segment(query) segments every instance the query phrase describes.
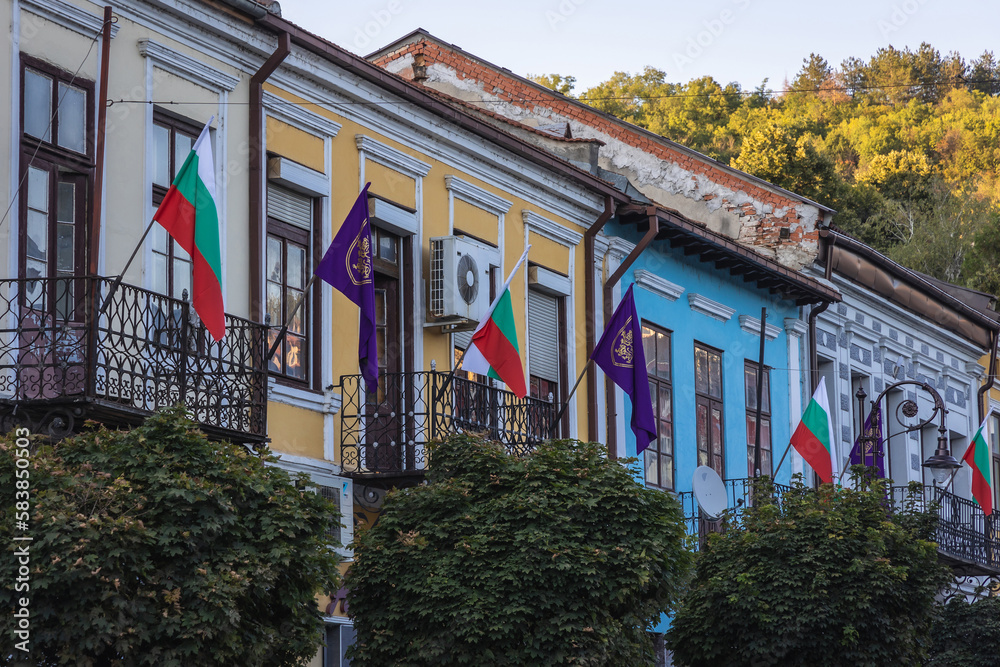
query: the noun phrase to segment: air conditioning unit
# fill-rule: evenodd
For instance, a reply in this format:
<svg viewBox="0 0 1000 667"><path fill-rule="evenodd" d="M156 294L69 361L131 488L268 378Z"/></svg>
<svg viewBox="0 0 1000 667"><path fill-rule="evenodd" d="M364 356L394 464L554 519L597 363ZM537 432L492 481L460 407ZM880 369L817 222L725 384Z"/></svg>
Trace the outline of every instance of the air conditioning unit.
<svg viewBox="0 0 1000 667"><path fill-rule="evenodd" d="M478 323L490 304L490 267L499 263L498 253L495 248L463 236L448 236L430 238L430 274L429 319L431 324L446 324L453 323L460 326L456 330L466 325Z"/></svg>

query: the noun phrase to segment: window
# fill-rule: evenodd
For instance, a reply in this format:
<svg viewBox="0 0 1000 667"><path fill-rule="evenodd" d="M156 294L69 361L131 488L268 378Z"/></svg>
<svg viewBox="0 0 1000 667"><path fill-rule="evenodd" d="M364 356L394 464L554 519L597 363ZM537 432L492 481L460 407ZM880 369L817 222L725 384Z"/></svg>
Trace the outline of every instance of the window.
<svg viewBox="0 0 1000 667"><path fill-rule="evenodd" d="M309 249L314 247L311 238L314 213L314 199L274 185L269 185L267 193L267 232L265 257L266 295L266 312L271 328L269 332L269 346L273 344L292 311L303 298L305 286L316 258L310 256ZM310 348L309 324L316 296L320 291L315 289L313 299L305 298L290 322L284 339L269 362L270 372L287 379L304 383L309 381L309 363L312 356Z"/></svg>
<svg viewBox="0 0 1000 667"><path fill-rule="evenodd" d="M561 299L530 289L527 296L528 324L529 392L532 397L548 401L550 394L553 401L558 402L560 398L559 391L561 354L560 319Z"/></svg>
<svg viewBox="0 0 1000 667"><path fill-rule="evenodd" d="M81 286L68 279L87 273L87 240L88 198L92 170L92 115L93 85L27 56L22 56L21 103L22 130L21 141L21 190L20 205L19 264L24 277L39 279L26 283L22 298L28 307L52 313L59 320L78 319L77 300L82 294Z"/></svg>
<svg viewBox="0 0 1000 667"><path fill-rule="evenodd" d="M343 624L330 624L326 625L323 667L350 667L350 660L345 657L347 649L354 644L356 635L353 625Z"/></svg>
<svg viewBox="0 0 1000 667"><path fill-rule="evenodd" d="M721 477L725 478L723 423L722 378L722 352L697 343L695 350L696 433L698 456L698 464L712 467Z"/></svg>
<svg viewBox="0 0 1000 667"><path fill-rule="evenodd" d="M757 409L757 381L758 363L750 361L745 361L744 370L746 405L746 417L748 464L748 477L754 477L756 413ZM771 410L770 402L769 369L765 365L762 375L762 396L760 442L760 470L763 475L771 475L772 465L771 422L770 416Z"/></svg>
<svg viewBox="0 0 1000 667"><path fill-rule="evenodd" d="M178 172L189 154L200 130L196 125L161 110L155 110L154 117L152 147L152 204L154 209L159 206ZM189 255L173 241L164 229L158 224L151 229L151 240L153 252L151 271L151 289L160 294L180 299L185 291L191 296L192 263Z"/></svg>
<svg viewBox="0 0 1000 667"><path fill-rule="evenodd" d="M657 420L657 436L644 452L645 481L648 486L671 490L674 488L674 462L672 420L671 341L670 334L643 322L642 331L642 341L651 398Z"/></svg>

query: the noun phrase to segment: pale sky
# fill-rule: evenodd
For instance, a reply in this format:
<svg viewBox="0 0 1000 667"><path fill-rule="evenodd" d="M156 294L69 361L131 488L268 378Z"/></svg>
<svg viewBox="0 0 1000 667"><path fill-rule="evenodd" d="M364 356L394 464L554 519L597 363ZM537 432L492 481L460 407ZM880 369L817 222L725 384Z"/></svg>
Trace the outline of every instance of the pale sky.
<svg viewBox="0 0 1000 667"><path fill-rule="evenodd" d="M831 0L825 2L777 0L505 0L494 3L446 0L280 0L284 17L357 54L366 55L420 27L488 61L521 75L551 73L577 76L576 95L609 78L616 71L638 73L648 64L665 71L669 82L683 82L707 74L724 84L734 80L751 89L768 77L768 87L780 90L784 80L793 78L810 52L817 52L835 66L851 55L867 60L881 46L915 49L925 40L943 54L956 49L968 62L988 49L1000 57L1000 4L994 0Z"/></svg>

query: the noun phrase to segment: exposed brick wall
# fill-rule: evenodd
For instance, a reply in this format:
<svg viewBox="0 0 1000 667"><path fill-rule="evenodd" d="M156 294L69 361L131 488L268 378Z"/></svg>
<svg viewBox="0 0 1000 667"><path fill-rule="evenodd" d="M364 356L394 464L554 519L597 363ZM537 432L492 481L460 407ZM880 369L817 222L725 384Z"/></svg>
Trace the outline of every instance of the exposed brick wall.
<svg viewBox="0 0 1000 667"><path fill-rule="evenodd" d="M375 64L384 67L401 60L413 61L411 56L421 53L427 70L436 64L451 70L459 80L471 80L487 95L524 110L525 114L546 117L560 116L574 124L581 124L663 161L674 164L689 174L692 181L697 182L699 177L740 195L740 201L733 201L725 195L705 194L700 199L713 209L721 208L740 219L740 230L736 241L761 250L792 246L800 248L813 256L819 239L815 221L803 221L796 209L803 202L788 198L716 166L711 161L664 144L645 134L577 103L569 102L560 95L535 88L512 76L432 41L424 40L407 44L375 60ZM405 78L413 78L412 66L395 71ZM780 238L782 227L789 230L787 239ZM805 264L800 259L793 264Z"/></svg>

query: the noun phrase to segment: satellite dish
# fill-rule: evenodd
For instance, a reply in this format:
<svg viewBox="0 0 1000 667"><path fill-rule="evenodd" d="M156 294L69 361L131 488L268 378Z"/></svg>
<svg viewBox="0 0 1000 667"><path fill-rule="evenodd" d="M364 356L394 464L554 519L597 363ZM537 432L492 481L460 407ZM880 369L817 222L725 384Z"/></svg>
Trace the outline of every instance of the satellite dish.
<svg viewBox="0 0 1000 667"><path fill-rule="evenodd" d="M726 490L722 479L714 469L708 466L699 466L695 471L692 482L693 493L703 514L710 520L718 519L728 507Z"/></svg>

